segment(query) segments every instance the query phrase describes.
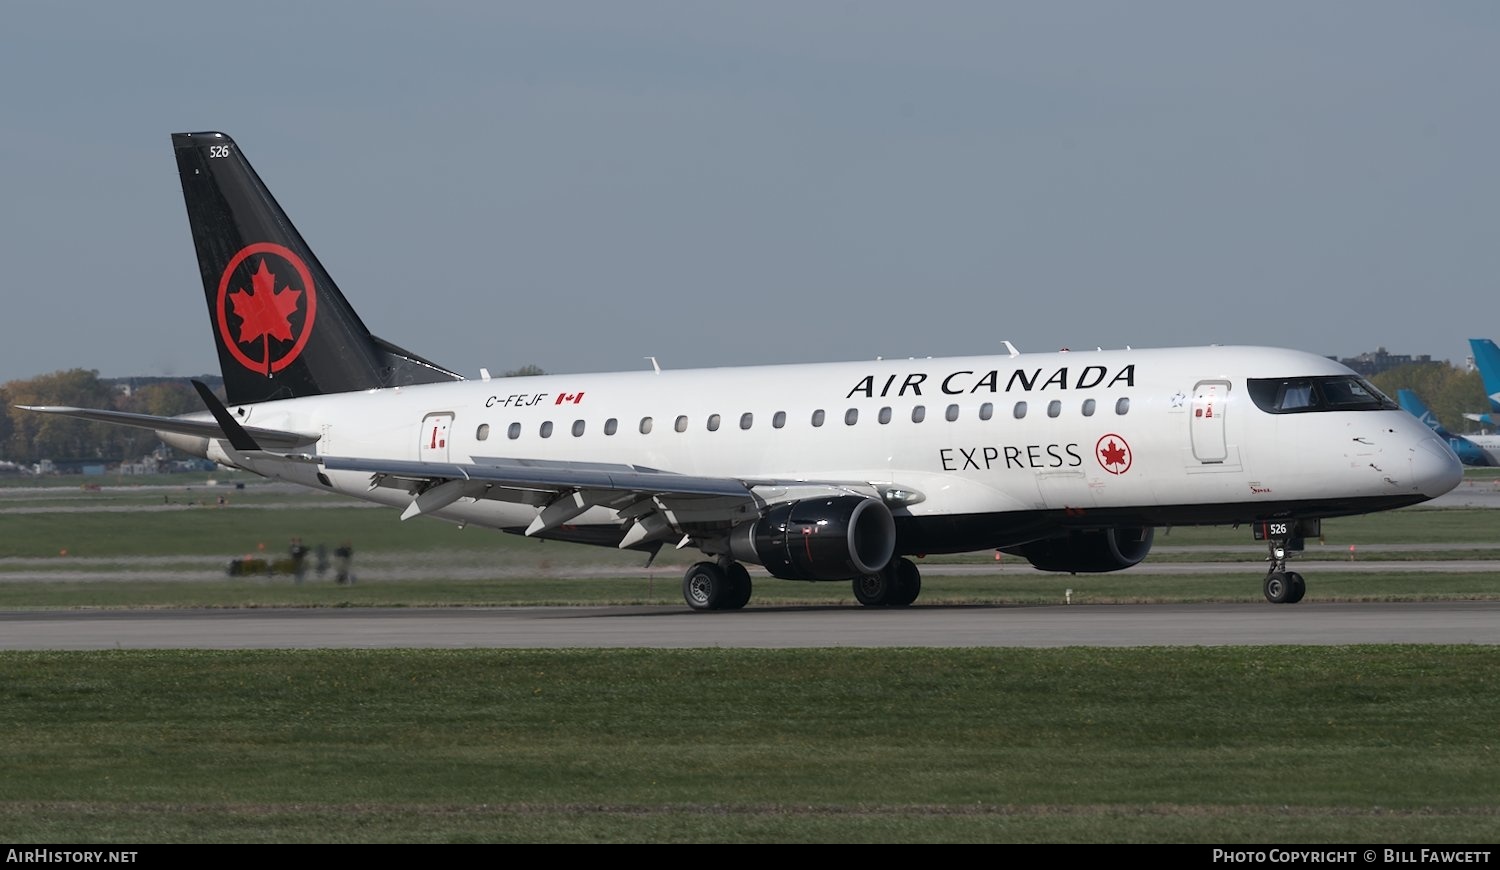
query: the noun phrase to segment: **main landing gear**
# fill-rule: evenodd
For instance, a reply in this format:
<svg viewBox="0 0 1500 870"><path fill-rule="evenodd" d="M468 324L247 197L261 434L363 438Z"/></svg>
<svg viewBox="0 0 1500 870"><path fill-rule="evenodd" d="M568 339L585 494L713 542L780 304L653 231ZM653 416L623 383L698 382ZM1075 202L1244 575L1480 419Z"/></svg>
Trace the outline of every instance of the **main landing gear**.
<svg viewBox="0 0 1500 870"><path fill-rule="evenodd" d="M684 598L690 608L700 611L737 610L743 608L750 600L752 588L750 574L740 562L728 561L723 563L704 561L692 565L684 575L682 588ZM917 566L908 558L895 558L880 572L854 578L852 582L854 594L860 604L873 607L905 607L913 603L921 591L921 577Z"/></svg>
<svg viewBox="0 0 1500 870"><path fill-rule="evenodd" d="M742 564L730 561L723 567L713 562L700 562L691 566L684 575L683 594L688 605L695 610L735 610L743 608L750 599L752 591L751 579L747 570Z"/></svg>
<svg viewBox="0 0 1500 870"><path fill-rule="evenodd" d="M873 607L905 607L913 603L920 593L921 579L919 570L911 560L904 558L893 558L881 572L853 578L852 584L855 597L861 605Z"/></svg>
<svg viewBox="0 0 1500 870"><path fill-rule="evenodd" d="M1306 591L1304 577L1299 573L1287 569L1287 561L1290 555L1303 549L1304 534L1320 534L1320 520L1315 520L1259 522L1255 523L1255 538L1267 541L1270 566L1266 577L1263 582L1263 591L1267 600L1274 604L1294 604L1302 600Z"/></svg>

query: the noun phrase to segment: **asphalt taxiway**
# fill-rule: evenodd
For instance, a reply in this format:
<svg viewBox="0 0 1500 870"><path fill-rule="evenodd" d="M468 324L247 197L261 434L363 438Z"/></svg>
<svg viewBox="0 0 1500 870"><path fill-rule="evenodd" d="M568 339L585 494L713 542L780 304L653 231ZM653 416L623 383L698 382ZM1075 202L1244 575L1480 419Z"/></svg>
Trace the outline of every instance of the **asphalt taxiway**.
<svg viewBox="0 0 1500 870"><path fill-rule="evenodd" d="M1360 603L1016 606L937 606L882 610L857 607L752 607L739 612L697 613L680 606L574 607L111 611L0 611L0 650L419 648L696 648L1089 647L1396 644L1500 644L1500 601Z"/></svg>

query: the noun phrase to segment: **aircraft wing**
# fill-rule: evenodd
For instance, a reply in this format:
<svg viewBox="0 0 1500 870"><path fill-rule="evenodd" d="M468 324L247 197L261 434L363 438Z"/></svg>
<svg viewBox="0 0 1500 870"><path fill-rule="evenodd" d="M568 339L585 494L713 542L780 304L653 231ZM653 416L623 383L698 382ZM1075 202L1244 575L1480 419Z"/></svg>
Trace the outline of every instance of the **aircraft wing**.
<svg viewBox="0 0 1500 870"><path fill-rule="evenodd" d="M483 457L471 463L422 462L349 457L322 456L315 458L326 470L361 472L371 475L371 486L403 489L414 496L401 518L437 511L464 498L503 500L534 505L541 509L525 533L539 536L552 532L590 509L600 507L615 511L629 523L619 547L626 548L683 533L685 525L736 522L755 518L768 501L780 499L788 489L869 493L870 484L860 483L754 480L679 474L634 465ZM769 499L754 493L757 486L775 488Z"/></svg>
<svg viewBox="0 0 1500 870"><path fill-rule="evenodd" d="M665 472L633 465L512 459L485 459L482 464L386 460L331 456L321 458L323 465L330 470L367 472L377 476L415 483L451 480L471 480L509 488L538 490L585 489L613 490L679 496L721 496L751 498L751 493L743 482L726 478L699 477Z"/></svg>
<svg viewBox="0 0 1500 870"><path fill-rule="evenodd" d="M619 546L625 548L680 533L684 523L754 518L760 505L744 481L677 474L633 465L492 458L473 463L422 462L327 456L317 458L326 470L370 473L372 485L405 489L414 496L401 519L439 510L463 498L484 498L532 504L541 510L526 531L527 535L549 534L595 506L617 511L621 517L631 521Z"/></svg>

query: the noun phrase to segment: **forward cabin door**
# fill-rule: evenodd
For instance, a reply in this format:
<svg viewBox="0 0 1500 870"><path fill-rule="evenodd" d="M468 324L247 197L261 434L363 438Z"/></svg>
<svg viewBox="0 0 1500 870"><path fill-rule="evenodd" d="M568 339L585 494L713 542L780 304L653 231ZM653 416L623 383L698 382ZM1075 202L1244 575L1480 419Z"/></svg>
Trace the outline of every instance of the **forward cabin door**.
<svg viewBox="0 0 1500 870"><path fill-rule="evenodd" d="M443 462L449 461L449 434L454 418L453 412L430 413L423 419L419 440L418 461Z"/></svg>
<svg viewBox="0 0 1500 870"><path fill-rule="evenodd" d="M1200 463L1224 463L1228 455L1226 440L1225 415L1230 384L1224 380L1203 380L1194 386L1191 408L1190 429L1193 454Z"/></svg>

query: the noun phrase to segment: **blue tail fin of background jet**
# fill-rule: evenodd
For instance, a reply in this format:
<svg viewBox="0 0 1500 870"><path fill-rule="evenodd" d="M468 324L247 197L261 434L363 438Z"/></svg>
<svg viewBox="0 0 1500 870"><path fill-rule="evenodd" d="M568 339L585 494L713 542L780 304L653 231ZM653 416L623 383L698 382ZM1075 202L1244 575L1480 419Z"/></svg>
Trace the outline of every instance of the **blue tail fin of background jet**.
<svg viewBox="0 0 1500 870"><path fill-rule="evenodd" d="M1401 408L1419 419L1440 437L1446 439L1450 438L1450 434L1414 391L1402 388L1398 390L1398 402Z"/></svg>
<svg viewBox="0 0 1500 870"><path fill-rule="evenodd" d="M1471 338L1469 341L1476 366L1480 372L1485 391L1488 396L1491 413L1500 412L1500 349L1493 340Z"/></svg>
<svg viewBox="0 0 1500 870"><path fill-rule="evenodd" d="M1471 466L1489 466L1493 464L1485 450L1470 440L1450 433L1427 407L1414 391L1401 388L1398 392L1398 402L1401 408L1419 419L1447 444L1463 464Z"/></svg>

